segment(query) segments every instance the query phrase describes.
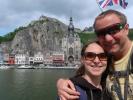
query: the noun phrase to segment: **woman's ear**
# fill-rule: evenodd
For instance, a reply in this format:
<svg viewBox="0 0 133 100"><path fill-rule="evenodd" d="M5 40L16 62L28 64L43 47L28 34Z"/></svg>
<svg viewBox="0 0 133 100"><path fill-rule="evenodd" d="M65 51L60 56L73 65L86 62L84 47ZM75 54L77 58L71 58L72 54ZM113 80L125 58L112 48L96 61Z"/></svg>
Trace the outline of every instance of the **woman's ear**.
<svg viewBox="0 0 133 100"><path fill-rule="evenodd" d="M84 58L82 56L80 60L82 65L83 63L84 65Z"/></svg>

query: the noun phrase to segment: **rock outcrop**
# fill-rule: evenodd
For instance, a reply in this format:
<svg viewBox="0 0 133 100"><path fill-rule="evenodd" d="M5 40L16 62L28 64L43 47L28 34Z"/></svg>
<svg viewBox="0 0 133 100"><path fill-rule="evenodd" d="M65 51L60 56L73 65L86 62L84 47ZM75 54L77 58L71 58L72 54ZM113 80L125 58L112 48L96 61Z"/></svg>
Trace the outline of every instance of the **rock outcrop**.
<svg viewBox="0 0 133 100"><path fill-rule="evenodd" d="M41 16L39 20L33 21L25 28L17 33L10 46L9 47L11 52L14 53L21 53L19 52L26 53L27 51L31 54L33 54L39 51L43 53L49 52L52 51L59 51L61 48L61 42L64 35L68 33L68 26L63 23L60 21L56 19L47 17L45 16Z"/></svg>

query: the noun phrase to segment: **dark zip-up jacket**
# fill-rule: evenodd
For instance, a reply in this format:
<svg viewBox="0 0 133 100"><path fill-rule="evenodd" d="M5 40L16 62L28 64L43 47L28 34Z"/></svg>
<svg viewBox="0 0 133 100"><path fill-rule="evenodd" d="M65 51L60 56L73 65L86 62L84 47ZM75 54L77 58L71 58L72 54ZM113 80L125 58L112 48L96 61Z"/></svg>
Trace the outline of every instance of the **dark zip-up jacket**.
<svg viewBox="0 0 133 100"><path fill-rule="evenodd" d="M111 96L108 91L104 88L105 89L101 90L95 87L83 78L81 76L77 76L79 77L74 77L69 79L74 83L74 85L79 87L85 91L87 95L87 99L90 100L112 100ZM81 100L80 98L79 100Z"/></svg>

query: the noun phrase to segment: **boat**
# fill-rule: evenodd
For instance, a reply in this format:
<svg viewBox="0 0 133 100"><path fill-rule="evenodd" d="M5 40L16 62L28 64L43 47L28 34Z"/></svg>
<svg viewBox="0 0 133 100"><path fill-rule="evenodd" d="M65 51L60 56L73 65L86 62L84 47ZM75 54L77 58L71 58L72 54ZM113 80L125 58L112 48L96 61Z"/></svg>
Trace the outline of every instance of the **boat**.
<svg viewBox="0 0 133 100"><path fill-rule="evenodd" d="M18 69L32 69L33 67L29 65L21 65L16 68Z"/></svg>
<svg viewBox="0 0 133 100"><path fill-rule="evenodd" d="M1 64L0 69L9 69L9 66L3 65L2 66Z"/></svg>

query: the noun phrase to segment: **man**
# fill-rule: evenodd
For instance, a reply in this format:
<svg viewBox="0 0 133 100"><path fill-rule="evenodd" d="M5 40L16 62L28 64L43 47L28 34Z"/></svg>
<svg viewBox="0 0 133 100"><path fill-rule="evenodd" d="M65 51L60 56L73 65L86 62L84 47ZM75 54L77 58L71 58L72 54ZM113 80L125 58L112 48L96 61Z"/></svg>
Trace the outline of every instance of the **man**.
<svg viewBox="0 0 133 100"><path fill-rule="evenodd" d="M96 18L94 24L95 33L96 33L98 40L103 48L108 52L112 54L113 55L114 65L115 66L112 66L110 70L111 74L108 75L107 80L107 84L106 84L108 89L112 94L114 96L112 96L114 100L133 100L133 74L131 71L133 64L131 67L131 57L133 50L132 50L133 45L132 41L128 38L129 29L129 25L127 24L127 20L126 16L122 13L114 10L108 10L104 12L103 12L99 15ZM59 79L57 83L58 93L61 99L62 100L71 100L79 98L79 93L75 91L75 90L74 86L70 80L63 79Z"/></svg>

